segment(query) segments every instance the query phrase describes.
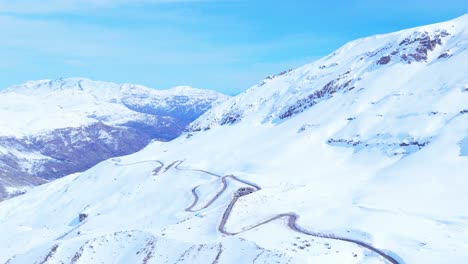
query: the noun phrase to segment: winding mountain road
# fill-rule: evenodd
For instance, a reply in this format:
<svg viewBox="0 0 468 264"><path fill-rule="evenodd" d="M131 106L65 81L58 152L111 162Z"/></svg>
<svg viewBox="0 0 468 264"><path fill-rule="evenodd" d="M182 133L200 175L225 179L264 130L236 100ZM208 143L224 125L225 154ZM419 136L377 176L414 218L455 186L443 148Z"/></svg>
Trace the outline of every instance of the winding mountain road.
<svg viewBox="0 0 468 264"><path fill-rule="evenodd" d="M245 192L245 188L239 188L235 193L233 198L225 210L218 226L218 231L223 234L233 236L253 229L279 219L284 218L288 219L288 227L292 230L296 232L311 236L322 238L342 241L352 243L367 249L379 255L386 261L393 264L400 264L397 260L383 251L359 240L343 237L332 234L313 232L307 230L298 225L297 221L299 217L299 215L293 212L278 214L271 218L259 223L242 229L242 231L236 232L230 232L226 230L226 224L233 209L236 203L240 197L244 196L256 191L261 190L261 187L255 184L239 178L233 175L221 176L217 174L203 170L182 168L179 167L184 161L176 161L169 165L169 169L175 165L175 169L181 170L202 172L221 179L222 187L213 198L212 198L201 208L196 210L192 209L198 204L199 197L196 191L200 186L200 184L191 190L194 200L190 206L185 209L185 211L192 212L196 212L205 209L215 202L226 190L228 186L227 179L231 179L247 185L251 187L252 191L248 192ZM165 171L169 170L167 167Z"/></svg>
<svg viewBox="0 0 468 264"><path fill-rule="evenodd" d="M227 179L235 180L250 187L248 188L242 187L235 192L233 198L225 210L218 226L218 231L225 235L233 236L241 233L246 232L276 220L284 218L288 219L288 227L292 230L296 232L315 237L342 241L351 243L367 249L377 254L389 263L396 264L401 264L393 257L381 250L370 245L365 242L358 240L325 233L313 232L305 229L298 225L299 215L293 212L278 214L262 222L244 228L238 232L230 232L226 230L226 224L235 205L239 198L254 192L261 190L260 186L256 184L239 178L231 174L223 176L205 170L185 168L178 167L185 161L181 160L177 160L165 167L163 173L164 173L173 168L184 171L201 172L217 178L221 180L222 188L202 207L198 209L193 209L199 203L199 196L196 190L201 186L199 185L192 188L191 192L194 198L193 202L184 210L188 212L196 212L207 208L211 205L226 191L228 186ZM148 160L127 164L123 164L115 163L119 166L126 166L149 162L154 162L159 163L160 166L153 170L158 172L164 167L164 163L158 160Z"/></svg>
<svg viewBox="0 0 468 264"><path fill-rule="evenodd" d="M198 204L199 198L199 197L196 190L200 187L200 185L196 186L197 187L192 188L191 192L194 197L194 200L190 206L185 209L185 211L190 212L196 212L205 209L215 202L226 190L228 186L227 181L228 178L239 181L240 182L249 185L253 187L257 190L260 190L260 187L242 180L233 175L228 175L224 176L220 177L222 183L222 187L202 208L194 210L193 208Z"/></svg>

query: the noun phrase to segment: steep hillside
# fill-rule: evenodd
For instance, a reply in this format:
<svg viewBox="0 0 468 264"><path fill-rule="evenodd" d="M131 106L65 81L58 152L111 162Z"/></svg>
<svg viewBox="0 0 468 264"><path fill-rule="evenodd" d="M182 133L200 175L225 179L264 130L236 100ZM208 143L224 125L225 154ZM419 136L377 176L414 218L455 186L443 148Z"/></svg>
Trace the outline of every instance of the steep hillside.
<svg viewBox="0 0 468 264"><path fill-rule="evenodd" d="M215 104L227 98L215 92L184 87L178 87L168 90L155 90L141 86L128 84L121 85L76 78L29 82L0 91L0 161L0 199L23 192L32 186L73 173L85 170L108 158L129 154L141 149L152 140L168 141L178 136L188 124Z"/></svg>
<svg viewBox="0 0 468 264"><path fill-rule="evenodd" d="M189 127L188 131L206 130L213 127L237 123L242 120L257 123L280 123L324 101L337 97L357 97L370 101L362 111L371 110L383 104L392 104L391 99L423 96L427 98L434 97L455 86L460 92L464 91L467 77L465 71L467 65L463 61L467 43L466 15L453 21L411 29L389 34L370 37L351 42L324 58L295 70L289 70L268 77L242 94L207 112ZM452 111L458 112L465 109L466 105L460 105L464 101L458 101ZM382 96L390 96L381 103ZM407 102L408 107L418 107ZM432 107L430 103L427 108Z"/></svg>
<svg viewBox="0 0 468 264"><path fill-rule="evenodd" d="M153 142L137 153L104 161L91 169L35 188L26 194L0 203L0 232L5 239L0 240L0 263L99 263L103 262L132 263L403 263L465 263L468 258L468 195L466 191L468 164L468 14L453 21L352 41L326 58L300 68L270 77L245 92L213 108L191 124L184 135L170 142Z"/></svg>

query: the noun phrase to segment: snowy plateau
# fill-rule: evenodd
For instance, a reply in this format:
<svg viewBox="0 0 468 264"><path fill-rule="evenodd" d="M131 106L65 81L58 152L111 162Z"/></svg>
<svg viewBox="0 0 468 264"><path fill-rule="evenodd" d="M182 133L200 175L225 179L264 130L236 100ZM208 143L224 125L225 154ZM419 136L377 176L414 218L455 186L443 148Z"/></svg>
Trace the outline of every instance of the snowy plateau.
<svg viewBox="0 0 468 264"><path fill-rule="evenodd" d="M152 140L167 141L176 138L190 122L198 117L215 104L224 101L227 97L215 92L187 87L177 87L167 90L156 90L141 86L129 84L118 85L113 83L92 81L84 78L33 81L8 88L0 92L0 200L22 193L34 186L77 172L81 172L108 158L130 154L142 149Z"/></svg>
<svg viewBox="0 0 468 264"><path fill-rule="evenodd" d="M181 136L169 142L154 141L138 153L106 160L83 173L76 173L34 188L25 194L0 203L0 262L13 263L323 263L468 264L468 14L450 21L352 41L326 57L299 68L268 77L238 96L231 98L207 111L187 127Z"/></svg>

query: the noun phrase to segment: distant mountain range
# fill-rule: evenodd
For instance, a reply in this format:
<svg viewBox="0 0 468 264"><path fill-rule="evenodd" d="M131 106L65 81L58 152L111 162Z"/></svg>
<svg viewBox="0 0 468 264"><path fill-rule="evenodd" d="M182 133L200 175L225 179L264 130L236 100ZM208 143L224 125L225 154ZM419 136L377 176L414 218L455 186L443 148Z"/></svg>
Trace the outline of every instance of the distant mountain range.
<svg viewBox="0 0 468 264"><path fill-rule="evenodd" d="M23 192L32 186L46 182L70 174L83 171L108 158L132 153L145 147L151 140L166 141L176 138L188 124L214 105L227 99L227 96L211 91L182 86L166 90L156 90L133 84L117 84L106 82L99 82L81 78L33 81L11 87L0 91L0 171L0 200Z"/></svg>

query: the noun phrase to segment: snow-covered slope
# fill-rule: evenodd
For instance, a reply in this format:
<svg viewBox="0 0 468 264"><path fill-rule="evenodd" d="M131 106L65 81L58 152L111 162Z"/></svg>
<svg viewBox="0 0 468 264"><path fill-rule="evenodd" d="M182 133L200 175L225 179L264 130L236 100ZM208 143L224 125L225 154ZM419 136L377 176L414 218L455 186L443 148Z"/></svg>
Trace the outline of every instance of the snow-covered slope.
<svg viewBox="0 0 468 264"><path fill-rule="evenodd" d="M178 87L167 90L156 90L137 85L100 82L79 78L33 81L20 85L14 86L0 92L0 167L0 199L9 195L22 192L30 186L76 172L85 170L103 160L113 157L132 153L144 147L152 139L166 141L177 137L186 125L198 117L213 105L226 99L224 95L215 92L187 87Z"/></svg>
<svg viewBox="0 0 468 264"><path fill-rule="evenodd" d="M255 123L280 123L327 99L349 94L370 100L374 103L359 111L365 111L370 107L379 108L379 96L388 95L387 101L399 96L395 94L402 89L407 90L406 95L410 93L416 97L420 94L429 97L442 90L460 84L459 90L464 90L463 84L466 80L466 63L464 63L467 41L467 15L453 21L382 35L352 41L328 56L298 69L286 71L268 77L242 94L209 111L190 126L189 131L196 131L209 129L215 126L230 124L245 120ZM452 108L460 110L460 100ZM445 65L456 65L457 71ZM417 106L407 103L408 107ZM414 85L422 85L416 89ZM429 103L426 107L432 107Z"/></svg>
<svg viewBox="0 0 468 264"><path fill-rule="evenodd" d="M452 21L354 41L322 60L265 80L258 85L214 108L192 123L186 134L170 142L154 142L138 153L105 161L85 172L63 178L36 188L25 195L1 202L0 210L0 260L10 263L98 263L105 262L128 263L432 263L465 263L468 258L468 195L466 191L468 163L468 14Z"/></svg>

